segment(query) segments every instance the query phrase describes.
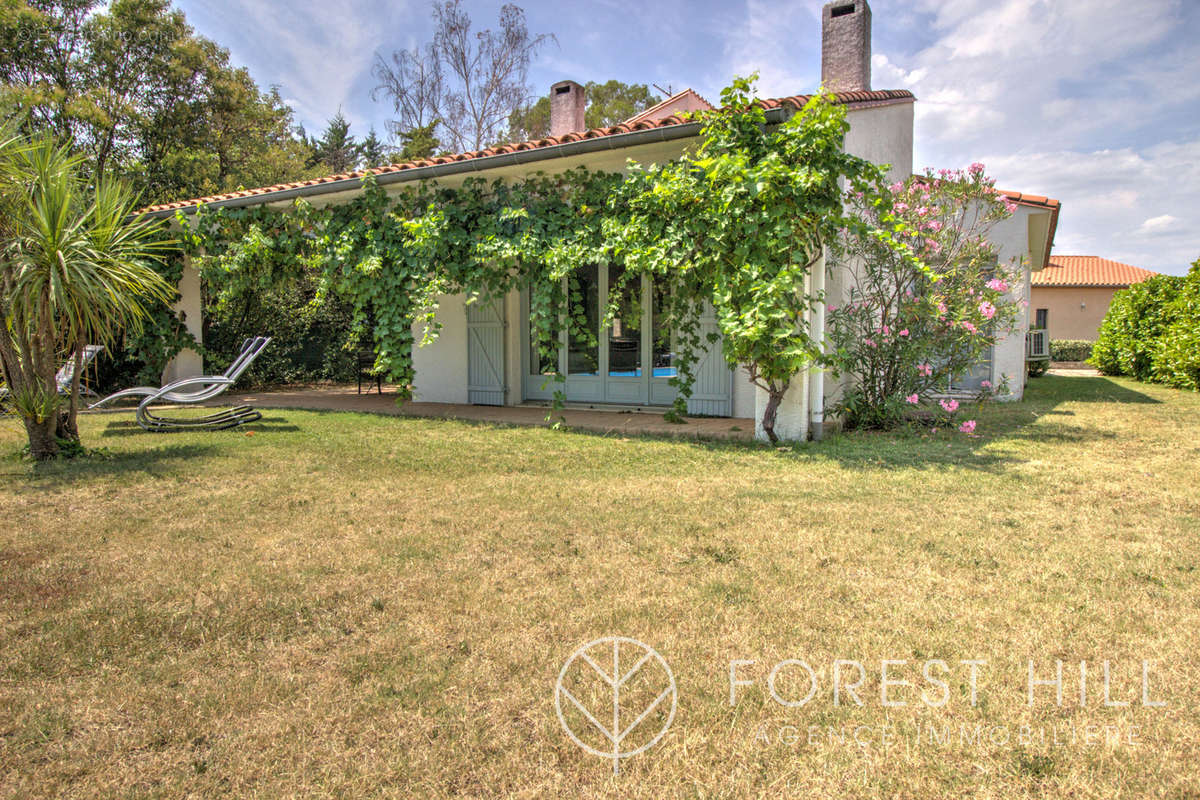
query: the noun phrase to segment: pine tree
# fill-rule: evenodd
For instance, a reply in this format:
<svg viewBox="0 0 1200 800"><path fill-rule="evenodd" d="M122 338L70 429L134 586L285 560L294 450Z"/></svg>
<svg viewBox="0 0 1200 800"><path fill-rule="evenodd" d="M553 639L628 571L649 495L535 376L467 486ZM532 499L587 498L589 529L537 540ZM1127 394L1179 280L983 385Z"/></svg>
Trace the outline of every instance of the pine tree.
<svg viewBox="0 0 1200 800"><path fill-rule="evenodd" d="M349 133L350 125L340 110L330 121L321 137L311 142L314 163L323 165L335 174L354 170L359 162L359 150L354 138Z"/></svg>

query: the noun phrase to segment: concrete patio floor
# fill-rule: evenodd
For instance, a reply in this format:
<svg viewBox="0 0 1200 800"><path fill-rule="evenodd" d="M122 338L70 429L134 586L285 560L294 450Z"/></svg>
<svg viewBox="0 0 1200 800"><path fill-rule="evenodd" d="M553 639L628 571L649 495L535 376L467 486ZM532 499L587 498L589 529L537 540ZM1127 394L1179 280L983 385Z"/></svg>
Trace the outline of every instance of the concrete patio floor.
<svg viewBox="0 0 1200 800"><path fill-rule="evenodd" d="M484 406L461 404L406 402L398 407L396 390L385 386L382 394L372 391L358 394L354 385L309 386L257 392L228 392L213 405L249 405L264 408L285 408L360 412L402 416L454 419L522 426L550 426L561 416L568 427L600 433L626 435L662 435L703 439L752 440L755 426L753 420L738 418L688 418L685 424L669 423L656 411L613 410L573 407L564 409L550 421L546 420L548 409L544 406Z"/></svg>

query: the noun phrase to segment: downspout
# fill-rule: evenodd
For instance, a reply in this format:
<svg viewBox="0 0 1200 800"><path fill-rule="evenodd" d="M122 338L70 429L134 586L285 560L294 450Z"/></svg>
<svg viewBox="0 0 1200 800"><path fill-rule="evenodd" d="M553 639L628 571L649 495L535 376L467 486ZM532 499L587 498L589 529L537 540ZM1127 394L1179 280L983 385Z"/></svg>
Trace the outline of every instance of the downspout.
<svg viewBox="0 0 1200 800"><path fill-rule="evenodd" d="M813 268L811 277L812 295L818 299L811 313L811 328L820 354L825 354L826 325L825 320L826 304L824 295L826 284L826 264L824 251ZM810 369L809 392L810 429L812 440L817 441L823 440L824 408L824 381L825 371L822 365L815 363Z"/></svg>

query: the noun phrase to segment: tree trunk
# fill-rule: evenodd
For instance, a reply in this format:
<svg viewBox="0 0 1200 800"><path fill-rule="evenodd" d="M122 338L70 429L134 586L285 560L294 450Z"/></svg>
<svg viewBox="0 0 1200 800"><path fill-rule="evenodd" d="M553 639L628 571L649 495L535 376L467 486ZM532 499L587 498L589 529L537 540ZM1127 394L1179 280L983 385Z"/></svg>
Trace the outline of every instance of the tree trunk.
<svg viewBox="0 0 1200 800"><path fill-rule="evenodd" d="M83 359L83 345L81 344L76 347L73 360L74 364L72 379L68 399L68 407L66 411L58 414L57 437L78 443L80 439L77 424L78 398L81 384Z"/></svg>
<svg viewBox="0 0 1200 800"><path fill-rule="evenodd" d="M49 460L58 456L59 448L55 433L57 414L46 418L40 422L31 418L23 418L27 433L31 457L37 461Z"/></svg>
<svg viewBox="0 0 1200 800"><path fill-rule="evenodd" d="M786 391L786 386L782 389L771 388L768 392L768 401L764 409L761 423L764 431L772 444L777 444L779 439L775 431L775 425L777 416L777 412Z"/></svg>

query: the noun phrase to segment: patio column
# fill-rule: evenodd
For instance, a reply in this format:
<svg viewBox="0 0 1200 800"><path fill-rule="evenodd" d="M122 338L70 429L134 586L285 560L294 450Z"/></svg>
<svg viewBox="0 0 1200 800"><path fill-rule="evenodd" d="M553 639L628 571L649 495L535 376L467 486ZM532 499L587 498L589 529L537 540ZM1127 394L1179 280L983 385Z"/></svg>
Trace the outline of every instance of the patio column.
<svg viewBox="0 0 1200 800"><path fill-rule="evenodd" d="M183 271L177 288L180 295L179 300L172 306L172 310L179 318L198 343L202 343L202 316L203 310L199 272L192 264L190 256L185 256ZM163 373L162 379L164 383L188 377L203 376L203 364L201 355L190 348L182 351L169 361Z"/></svg>

